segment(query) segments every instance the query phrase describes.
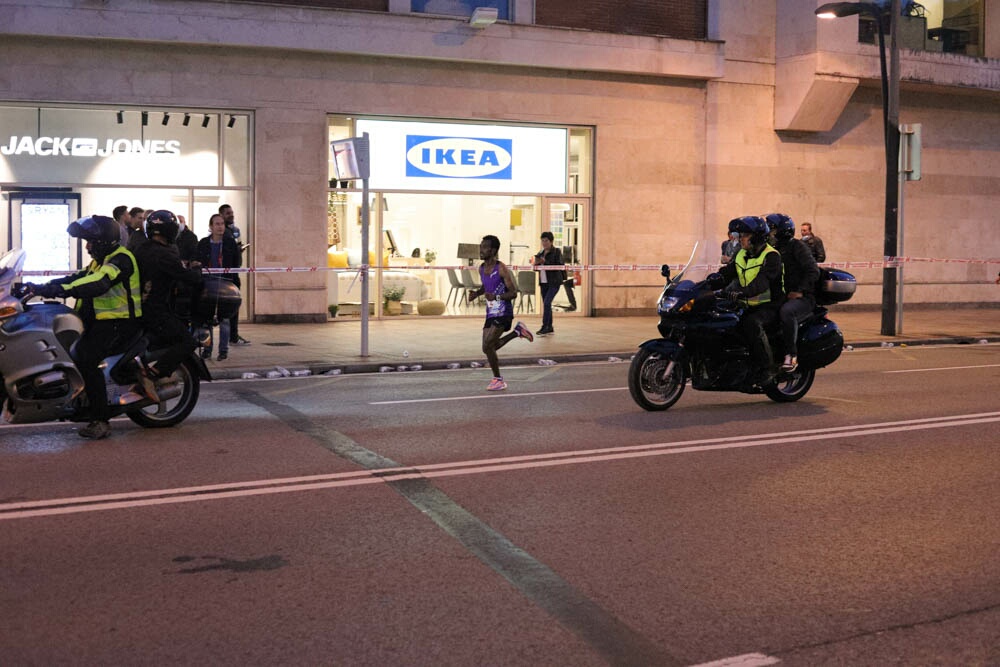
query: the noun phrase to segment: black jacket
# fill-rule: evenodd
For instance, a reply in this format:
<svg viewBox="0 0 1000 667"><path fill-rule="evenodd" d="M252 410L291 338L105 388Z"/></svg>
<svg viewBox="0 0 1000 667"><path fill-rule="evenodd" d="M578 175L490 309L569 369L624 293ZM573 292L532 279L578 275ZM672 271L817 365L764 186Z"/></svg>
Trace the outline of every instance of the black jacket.
<svg viewBox="0 0 1000 667"><path fill-rule="evenodd" d="M800 240L793 238L779 244L777 248L781 256L784 273L784 286L786 294L792 292L799 292L805 296L814 297L816 282L819 276L819 268L808 246Z"/></svg>
<svg viewBox="0 0 1000 667"><path fill-rule="evenodd" d="M242 254L239 245L232 237L224 236L222 242L222 268L237 268L241 266ZM201 263L203 268L211 268L211 237L209 236L201 239L198 243L196 259ZM227 273L221 275L234 282L238 286L242 285L238 274Z"/></svg>
<svg viewBox="0 0 1000 667"><path fill-rule="evenodd" d="M178 283L192 285L200 283L202 279L200 270L186 268L182 265L176 247L164 245L154 240L148 239L136 249L134 254L139 268L141 284L143 317L149 321L172 313L174 289Z"/></svg>
<svg viewBox="0 0 1000 667"><path fill-rule="evenodd" d="M536 266L548 265L553 266L559 266L563 265L563 261L560 249L553 245L547 255L543 249L535 255L536 262ZM566 278L566 273L562 270L545 270L546 278L546 282L542 284L540 274L538 284L555 285L561 286Z"/></svg>

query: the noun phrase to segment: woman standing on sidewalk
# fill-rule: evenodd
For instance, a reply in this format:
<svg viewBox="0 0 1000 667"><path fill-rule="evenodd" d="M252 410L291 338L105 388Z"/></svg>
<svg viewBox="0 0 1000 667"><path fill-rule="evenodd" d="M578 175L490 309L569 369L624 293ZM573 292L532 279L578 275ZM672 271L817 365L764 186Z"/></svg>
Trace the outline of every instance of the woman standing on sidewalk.
<svg viewBox="0 0 1000 667"><path fill-rule="evenodd" d="M552 311L552 303L566 279L566 274L564 270L551 270L542 269L538 270L543 306L543 315L542 326L535 335L544 336L554 333ZM561 251L553 245L554 237L551 231L546 231L541 234L542 249L532 258L532 264L536 266L562 266L563 262Z"/></svg>

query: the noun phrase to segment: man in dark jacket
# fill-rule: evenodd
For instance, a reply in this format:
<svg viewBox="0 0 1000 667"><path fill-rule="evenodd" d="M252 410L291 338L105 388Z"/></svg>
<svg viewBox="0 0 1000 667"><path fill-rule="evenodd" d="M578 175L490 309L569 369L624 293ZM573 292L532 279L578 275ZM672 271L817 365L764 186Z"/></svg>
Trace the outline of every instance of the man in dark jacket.
<svg viewBox="0 0 1000 667"><path fill-rule="evenodd" d="M780 308L779 315L785 352L781 370L789 372L794 371L797 366L797 339L799 325L809 317L815 308L815 289L819 274L818 266L808 246L803 242L794 238L795 228L794 221L785 214L773 213L765 216L776 246L781 256L784 270L784 284L787 300Z"/></svg>
<svg viewBox="0 0 1000 667"><path fill-rule="evenodd" d="M196 258L204 268L237 268L241 266L242 254L240 247L232 236L227 235L223 215L216 214L211 216L209 225L211 234L198 242ZM228 350L231 343L230 332L231 318L220 318L219 325L219 349L218 360L223 362L228 356ZM231 281L239 288L240 280L238 274L232 273L223 273L221 277ZM203 358L208 358L211 354L211 348L203 348L202 353ZM211 326L211 323L197 320L195 326Z"/></svg>
<svg viewBox="0 0 1000 667"><path fill-rule="evenodd" d="M801 228L801 239L806 245L817 263L821 263L826 261L826 257L825 248L822 240L813 234L811 223L802 223Z"/></svg>
<svg viewBox="0 0 1000 667"><path fill-rule="evenodd" d="M202 281L199 268L186 268L180 260L175 243L179 229L178 221L171 211L159 210L151 214L145 223L147 240L136 249L135 254L141 275L142 291L143 324L153 349L168 348L152 368L151 373L156 377L168 377L197 346L197 342L192 337L184 320L174 312L173 299L175 286L179 283L194 287Z"/></svg>

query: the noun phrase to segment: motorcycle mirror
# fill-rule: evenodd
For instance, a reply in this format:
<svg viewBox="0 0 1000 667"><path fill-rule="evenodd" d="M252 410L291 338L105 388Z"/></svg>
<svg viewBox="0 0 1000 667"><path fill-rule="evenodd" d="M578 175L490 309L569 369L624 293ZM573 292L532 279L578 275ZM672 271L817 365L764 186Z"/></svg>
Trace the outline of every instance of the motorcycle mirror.
<svg viewBox="0 0 1000 667"><path fill-rule="evenodd" d="M668 279L670 278L670 269L669 265L665 264L661 266L660 274L665 278Z"/></svg>

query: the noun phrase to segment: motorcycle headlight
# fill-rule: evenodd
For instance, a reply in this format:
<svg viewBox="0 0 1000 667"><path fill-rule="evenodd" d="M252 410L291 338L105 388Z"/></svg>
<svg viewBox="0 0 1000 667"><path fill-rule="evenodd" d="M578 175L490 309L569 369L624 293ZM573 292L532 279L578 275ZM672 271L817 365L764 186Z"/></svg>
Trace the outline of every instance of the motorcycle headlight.
<svg viewBox="0 0 1000 667"><path fill-rule="evenodd" d="M677 296L669 296L662 299L661 300L658 305L658 313L664 313L668 312L674 308L678 304L679 300Z"/></svg>

